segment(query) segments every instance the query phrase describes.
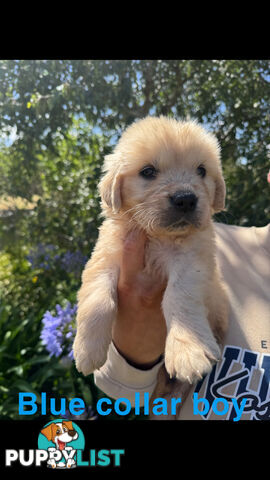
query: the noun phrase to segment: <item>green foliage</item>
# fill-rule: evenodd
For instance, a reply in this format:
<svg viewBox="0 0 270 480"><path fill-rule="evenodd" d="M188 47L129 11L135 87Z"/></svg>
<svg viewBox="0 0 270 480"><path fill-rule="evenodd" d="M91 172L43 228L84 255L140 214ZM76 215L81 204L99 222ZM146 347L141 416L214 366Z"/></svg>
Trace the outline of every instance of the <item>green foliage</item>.
<svg viewBox="0 0 270 480"><path fill-rule="evenodd" d="M55 142L58 137L65 137L76 117L83 118L88 128L88 142L91 137L92 126L99 127L102 131L106 144L118 137L125 126L148 114L173 115L180 118L193 117L206 124L218 136L222 149L222 156L228 191L227 200L227 221L244 225L263 225L269 213L267 184L265 180L269 165L269 130L270 62L266 60L116 60L112 61L100 60L9 60L0 62L0 125L3 132L16 131L16 141L10 146L8 155L12 160L8 167L0 164L0 192L12 195L20 195L30 200L33 194L41 195L42 191L40 172L40 157L49 151L55 152ZM241 202L236 201L240 196Z"/></svg>
<svg viewBox="0 0 270 480"><path fill-rule="evenodd" d="M269 221L269 186L266 181L269 164L270 133L269 128L270 62L265 60L246 61L242 60L93 60L1 60L0 68L0 199L20 198L32 203L27 206L2 208L0 203L0 341L0 415L5 418L17 418L17 396L19 391L49 392L55 396L66 395L68 399L79 395L90 405L94 405L100 393L94 385L92 377L85 378L77 373L73 364L68 368L61 358L50 357L40 339L43 314L68 301L74 304L80 283L80 271L66 271L58 260L50 263L49 269L44 265L32 267L26 257L41 245L54 245L57 255L79 252L89 258L96 239L101 218L97 186L104 156L109 153L123 129L132 122L149 114L174 116L178 118L195 118L216 134L221 144L223 168L227 186L227 210L216 217L218 221L246 226L252 225L263 226Z"/></svg>

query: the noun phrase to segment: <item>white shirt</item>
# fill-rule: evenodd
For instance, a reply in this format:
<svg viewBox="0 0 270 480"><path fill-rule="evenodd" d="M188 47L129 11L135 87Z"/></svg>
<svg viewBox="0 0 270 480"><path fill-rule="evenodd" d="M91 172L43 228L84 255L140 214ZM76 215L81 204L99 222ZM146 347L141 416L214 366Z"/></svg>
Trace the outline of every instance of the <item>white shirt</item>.
<svg viewBox="0 0 270 480"><path fill-rule="evenodd" d="M235 415L232 398L240 400L244 397L248 399L244 408L241 419L270 420L270 224L264 227L242 227L220 224L214 224L217 238L217 259L228 294L230 306L229 317L229 324L221 359L204 379L192 388L180 411L179 419L199 420L204 419L233 419ZM141 370L132 366L120 355L115 346L111 343L105 365L99 370L94 373L96 385L109 396L113 398L126 397L134 406L134 398L135 392L140 392L141 401L145 392L153 393L156 384L157 374L161 365L162 361L149 370ZM210 408L207 415L194 415L193 392L198 393L198 398L204 398L208 400ZM215 399L220 397L227 399L229 406L228 412L221 416L215 414L211 407Z"/></svg>

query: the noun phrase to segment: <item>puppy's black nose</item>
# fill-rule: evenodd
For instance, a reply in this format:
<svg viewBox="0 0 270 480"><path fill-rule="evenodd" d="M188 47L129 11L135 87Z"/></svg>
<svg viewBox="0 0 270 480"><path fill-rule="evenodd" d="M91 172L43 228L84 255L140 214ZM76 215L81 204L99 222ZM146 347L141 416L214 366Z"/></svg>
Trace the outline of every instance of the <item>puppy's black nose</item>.
<svg viewBox="0 0 270 480"><path fill-rule="evenodd" d="M169 197L172 205L184 213L186 213L194 211L196 207L198 199L194 193L188 191L184 192L178 191L180 192L177 192L173 195Z"/></svg>

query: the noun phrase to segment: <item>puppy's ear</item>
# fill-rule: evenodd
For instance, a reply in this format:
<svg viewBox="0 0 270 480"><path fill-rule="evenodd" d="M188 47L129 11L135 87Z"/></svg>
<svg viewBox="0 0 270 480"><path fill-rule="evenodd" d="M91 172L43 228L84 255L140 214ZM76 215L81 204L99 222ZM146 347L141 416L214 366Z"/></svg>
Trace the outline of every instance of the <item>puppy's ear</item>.
<svg viewBox="0 0 270 480"><path fill-rule="evenodd" d="M53 438L53 426L54 424L52 423L45 428L41 430L41 432L50 442Z"/></svg>
<svg viewBox="0 0 270 480"><path fill-rule="evenodd" d="M105 205L113 210L113 213L118 213L121 207L122 202L121 199L121 183L122 177L117 168L113 165L111 161L114 155L110 155L106 157L105 166L107 173L104 175L99 184L99 189L101 198Z"/></svg>
<svg viewBox="0 0 270 480"><path fill-rule="evenodd" d="M225 205L226 187L224 179L222 175L223 174L220 174L216 181L215 198L214 196L213 208L215 212L216 213L225 209Z"/></svg>
<svg viewBox="0 0 270 480"><path fill-rule="evenodd" d="M67 427L69 431L70 430L73 430L73 426L72 421L63 421L63 423L62 421L63 425Z"/></svg>

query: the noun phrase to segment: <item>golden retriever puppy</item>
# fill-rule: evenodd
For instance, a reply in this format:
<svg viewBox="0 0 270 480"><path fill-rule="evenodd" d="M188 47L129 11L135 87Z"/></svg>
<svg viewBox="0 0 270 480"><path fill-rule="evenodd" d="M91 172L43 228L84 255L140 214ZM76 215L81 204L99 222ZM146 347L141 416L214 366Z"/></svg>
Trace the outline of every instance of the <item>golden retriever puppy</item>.
<svg viewBox="0 0 270 480"><path fill-rule="evenodd" d="M148 239L145 255L145 270L166 279L167 285L163 298L162 305L167 327L167 334L165 350L165 365L169 376L190 383L195 382L212 369L212 362L217 362L220 355L219 343L222 339L227 324L226 299L215 260L215 240L211 214L224 209L225 187L220 160L218 141L194 121L181 122L161 116L145 118L132 124L123 134L113 153L105 158L104 173L99 186L103 210L106 218L100 229L99 237L91 258L86 265L82 278L82 285L78 294L77 330L74 346L74 354L77 369L86 375L101 367L106 362L108 346L111 340L112 323L117 313L117 287L123 239L129 230L139 228L146 232Z"/></svg>

